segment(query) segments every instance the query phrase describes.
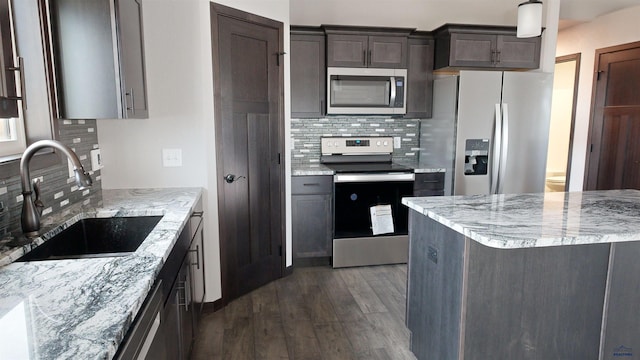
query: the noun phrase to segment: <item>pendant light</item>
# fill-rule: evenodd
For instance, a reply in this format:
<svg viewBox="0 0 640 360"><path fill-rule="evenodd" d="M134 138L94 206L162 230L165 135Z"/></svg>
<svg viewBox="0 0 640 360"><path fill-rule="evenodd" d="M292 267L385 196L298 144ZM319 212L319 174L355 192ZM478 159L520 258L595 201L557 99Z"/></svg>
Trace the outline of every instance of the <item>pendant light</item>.
<svg viewBox="0 0 640 360"><path fill-rule="evenodd" d="M517 35L518 38L526 38L535 37L541 35L542 21L542 9L543 5L542 1L534 0L529 0L518 5Z"/></svg>

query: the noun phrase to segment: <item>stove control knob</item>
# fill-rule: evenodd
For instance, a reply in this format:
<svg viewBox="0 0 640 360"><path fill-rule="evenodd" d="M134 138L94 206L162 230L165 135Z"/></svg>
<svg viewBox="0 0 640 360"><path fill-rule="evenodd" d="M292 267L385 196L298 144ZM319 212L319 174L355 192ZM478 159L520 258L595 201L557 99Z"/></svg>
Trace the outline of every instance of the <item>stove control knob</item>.
<svg viewBox="0 0 640 360"><path fill-rule="evenodd" d="M333 146L332 145L332 144L329 140L327 143L326 141L326 146L329 147Z"/></svg>
<svg viewBox="0 0 640 360"><path fill-rule="evenodd" d="M384 146L388 146L389 142L388 144L388 141L384 141L383 144Z"/></svg>
<svg viewBox="0 0 640 360"><path fill-rule="evenodd" d="M335 148L336 147L338 147L338 143L336 140L334 143Z"/></svg>
<svg viewBox="0 0 640 360"><path fill-rule="evenodd" d="M376 144L378 146L382 145L381 144L381 141L377 141Z"/></svg>

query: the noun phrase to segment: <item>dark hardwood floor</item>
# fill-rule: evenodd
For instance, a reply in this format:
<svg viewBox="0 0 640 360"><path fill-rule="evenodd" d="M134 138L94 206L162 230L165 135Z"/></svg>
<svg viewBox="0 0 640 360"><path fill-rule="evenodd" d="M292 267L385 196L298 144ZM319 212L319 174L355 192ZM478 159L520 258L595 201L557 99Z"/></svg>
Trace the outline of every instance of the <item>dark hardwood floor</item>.
<svg viewBox="0 0 640 360"><path fill-rule="evenodd" d="M406 265L383 266L335 269L324 267L297 268L294 274L264 286L232 302L226 307L214 313L204 314L192 353L192 359L243 359L296 359L415 359L409 348L409 330L404 326L406 283Z"/></svg>

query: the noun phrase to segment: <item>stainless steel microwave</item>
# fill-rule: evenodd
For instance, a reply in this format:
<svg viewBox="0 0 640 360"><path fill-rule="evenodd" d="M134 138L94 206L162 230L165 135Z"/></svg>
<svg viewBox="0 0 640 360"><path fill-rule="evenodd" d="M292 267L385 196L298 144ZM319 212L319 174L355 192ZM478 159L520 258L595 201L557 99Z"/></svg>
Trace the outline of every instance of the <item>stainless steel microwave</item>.
<svg viewBox="0 0 640 360"><path fill-rule="evenodd" d="M406 87L407 69L353 68L348 68L328 67L327 72L327 114L406 114Z"/></svg>

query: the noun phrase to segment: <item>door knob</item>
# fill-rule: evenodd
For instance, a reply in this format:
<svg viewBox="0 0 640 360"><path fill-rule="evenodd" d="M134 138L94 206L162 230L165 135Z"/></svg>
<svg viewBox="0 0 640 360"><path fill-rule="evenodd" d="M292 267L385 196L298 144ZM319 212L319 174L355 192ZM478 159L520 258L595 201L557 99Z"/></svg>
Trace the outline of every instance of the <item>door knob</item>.
<svg viewBox="0 0 640 360"><path fill-rule="evenodd" d="M228 183L233 183L233 182L242 178L246 178L243 176L237 176L234 174L227 174L224 178L224 180Z"/></svg>

